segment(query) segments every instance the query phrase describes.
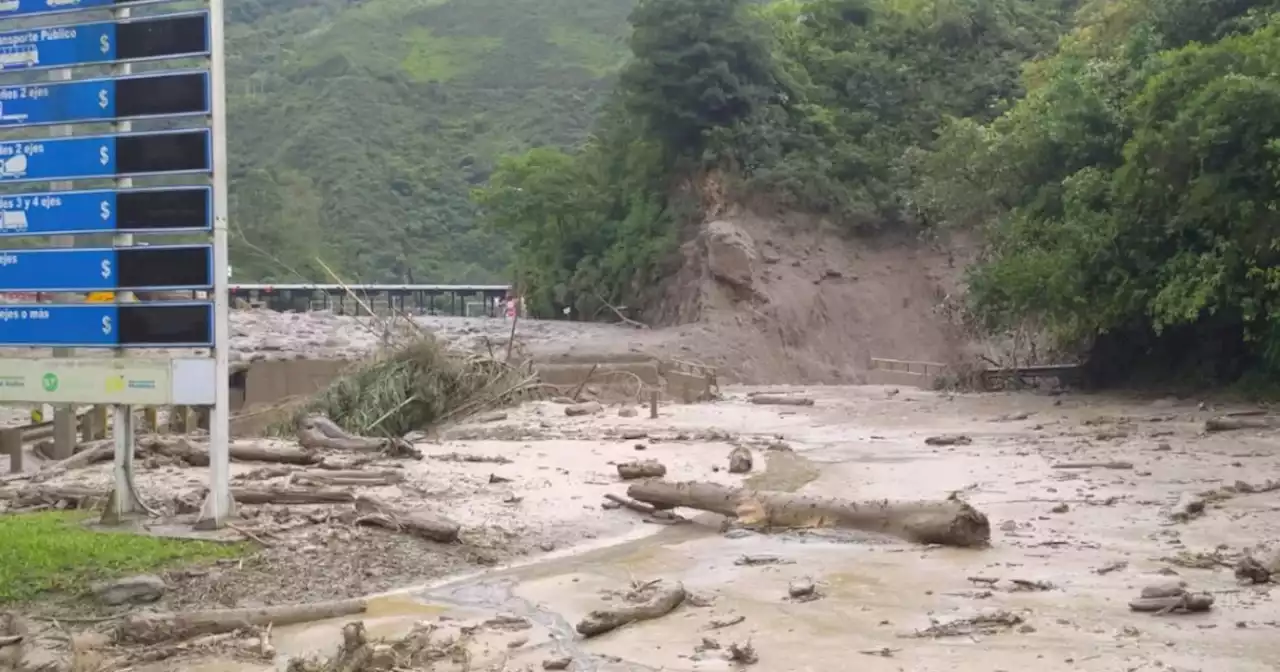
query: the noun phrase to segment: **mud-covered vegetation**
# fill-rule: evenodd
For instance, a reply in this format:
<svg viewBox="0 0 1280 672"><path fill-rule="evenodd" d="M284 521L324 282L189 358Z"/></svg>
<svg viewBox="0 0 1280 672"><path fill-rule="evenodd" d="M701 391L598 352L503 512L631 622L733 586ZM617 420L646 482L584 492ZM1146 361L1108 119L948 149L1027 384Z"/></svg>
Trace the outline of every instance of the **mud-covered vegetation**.
<svg viewBox="0 0 1280 672"><path fill-rule="evenodd" d="M824 215L852 234L897 231L979 230L986 250L971 272L971 314L990 330L1031 327L1051 335L1059 347L1087 354L1113 374L1135 373L1118 364L1147 362L1156 370L1223 380L1280 368L1276 223L1280 18L1275 0L826 0L750 3L740 0L641 0L631 15L633 59L624 67L610 106L585 149L571 154L543 149L505 160L478 196L490 223L512 240L519 282L544 314L570 306L591 315L600 303L641 304L667 273L663 266L689 226L724 201L766 203Z"/></svg>

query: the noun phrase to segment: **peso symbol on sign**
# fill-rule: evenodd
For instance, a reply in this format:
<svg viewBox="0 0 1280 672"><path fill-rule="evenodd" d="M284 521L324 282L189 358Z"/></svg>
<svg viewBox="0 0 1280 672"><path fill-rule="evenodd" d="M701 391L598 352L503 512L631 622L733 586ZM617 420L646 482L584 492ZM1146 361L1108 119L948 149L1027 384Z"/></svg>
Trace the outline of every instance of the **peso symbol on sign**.
<svg viewBox="0 0 1280 672"><path fill-rule="evenodd" d="M108 91L104 88L99 91L98 98L98 103L101 108L105 109L109 103Z"/></svg>
<svg viewBox="0 0 1280 672"><path fill-rule="evenodd" d="M110 49L110 38L106 35L102 35L99 40L100 44L100 49L101 53L106 54Z"/></svg>
<svg viewBox="0 0 1280 672"><path fill-rule="evenodd" d="M102 327L102 332L105 336L111 334L112 330L112 321L110 316L104 316L101 321Z"/></svg>
<svg viewBox="0 0 1280 672"><path fill-rule="evenodd" d="M105 166L110 160L110 155L107 147L105 146L101 146L99 152L100 164Z"/></svg>
<svg viewBox="0 0 1280 672"><path fill-rule="evenodd" d="M100 274L103 279L106 279L110 277L112 272L111 260L102 260L100 265L101 269L101 273Z"/></svg>
<svg viewBox="0 0 1280 672"><path fill-rule="evenodd" d="M111 209L108 201L104 200L100 204L100 215L103 220L108 220L111 215Z"/></svg>

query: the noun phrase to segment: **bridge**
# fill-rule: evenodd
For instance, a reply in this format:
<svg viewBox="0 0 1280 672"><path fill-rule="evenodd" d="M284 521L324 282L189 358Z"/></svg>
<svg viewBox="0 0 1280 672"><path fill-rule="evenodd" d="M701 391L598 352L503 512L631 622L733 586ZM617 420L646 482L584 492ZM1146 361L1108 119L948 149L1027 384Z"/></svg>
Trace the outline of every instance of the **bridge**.
<svg viewBox="0 0 1280 672"><path fill-rule="evenodd" d="M407 314L483 315L494 316L499 314L499 306L512 289L508 285L369 284L341 285L335 284L231 284L228 290L234 305L237 299L252 305L279 311L331 310L339 314L358 314L365 311L360 302L378 312L394 310ZM353 294L360 298L359 302L352 298Z"/></svg>
<svg viewBox="0 0 1280 672"><path fill-rule="evenodd" d="M378 284L231 284L228 289L233 305L247 305L281 311L298 311L331 310L338 314L353 315L367 313L366 307L377 313L388 313L394 310L402 313L471 316L499 316L505 308L502 304L511 290L508 285ZM35 303L58 300L58 295L51 293L0 293L0 303ZM164 300L206 298L206 292L157 292L155 296L139 296L144 300ZM114 300L114 296L87 295L86 301Z"/></svg>

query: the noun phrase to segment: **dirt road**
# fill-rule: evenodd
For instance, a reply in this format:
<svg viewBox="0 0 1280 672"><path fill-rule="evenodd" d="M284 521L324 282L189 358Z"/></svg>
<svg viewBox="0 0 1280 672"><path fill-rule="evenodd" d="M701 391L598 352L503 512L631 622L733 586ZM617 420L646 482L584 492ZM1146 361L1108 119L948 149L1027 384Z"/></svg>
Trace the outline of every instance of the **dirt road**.
<svg viewBox="0 0 1280 672"><path fill-rule="evenodd" d="M1222 670L1269 671L1280 657L1280 608L1265 585L1240 585L1230 569L1238 555L1280 537L1280 491L1212 496L1203 514L1181 523L1174 514L1181 497L1243 483L1259 486L1280 467L1280 436L1270 429L1201 435L1204 419L1228 409L1199 410L1195 403L1045 395L952 395L870 387L805 389L813 407L750 405L744 389L731 389L723 402L662 408L661 418L623 417L613 407L593 416L568 417L560 405L542 401L511 411L505 420L457 427L439 441L418 444L429 459L404 465L408 480L375 493L449 514L465 527L463 545L441 546L378 530L314 524L278 532L256 560L173 574L163 607L249 606L389 591L363 617L371 636L398 636L423 619L490 619L501 612L526 622L521 628L486 631L472 640L471 669L539 669L543 662L568 656L575 670L738 670L724 656L729 644L750 642L760 660L751 669L784 672L826 671L848 663L865 670ZM672 477L867 500L944 498L954 491L991 517L994 544L983 551L926 547L864 534L823 532L762 534L736 529L722 532L718 515L701 514L685 525L647 525L638 513L601 507L603 495L625 491L614 465L640 457L660 460ZM629 581L680 580L697 598L664 617L583 642L570 627L589 611L613 603ZM1157 615L1131 612L1127 605L1147 584L1180 580L1216 599L1209 613ZM275 629L272 642L281 656L333 651L346 619ZM164 466L140 474L144 497L165 499L204 480L203 471ZM981 610L1005 610L1004 625L956 636L916 636L928 628ZM727 455L734 444L752 446L756 468L745 477L727 473ZM268 670L271 665L205 658L181 665L186 670ZM270 535L271 521L304 515L275 508L241 524ZM812 581L817 600L791 599L790 586ZM69 476L82 483L105 482L105 466ZM945 434L969 437L955 445L928 446L925 438Z"/></svg>

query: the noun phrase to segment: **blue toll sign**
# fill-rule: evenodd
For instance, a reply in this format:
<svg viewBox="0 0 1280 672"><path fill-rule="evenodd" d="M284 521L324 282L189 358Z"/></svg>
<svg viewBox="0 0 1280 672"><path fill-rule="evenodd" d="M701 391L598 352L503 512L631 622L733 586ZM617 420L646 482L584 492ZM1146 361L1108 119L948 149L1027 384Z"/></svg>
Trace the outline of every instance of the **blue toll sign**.
<svg viewBox="0 0 1280 672"><path fill-rule="evenodd" d="M203 129L192 131L126 134L31 140L0 143L0 182L20 182L124 176L208 172L211 167L212 146L210 131Z"/></svg>
<svg viewBox="0 0 1280 672"><path fill-rule="evenodd" d="M90 304L58 305L54 304L0 305L0 346L113 348L120 347L205 347L212 343L213 312L210 302L194 303L148 304Z"/></svg>
<svg viewBox="0 0 1280 672"><path fill-rule="evenodd" d="M161 233L206 231L212 228L212 200L210 187L79 191L0 195L0 237L83 234L96 233Z"/></svg>
<svg viewBox="0 0 1280 672"><path fill-rule="evenodd" d="M34 28L0 33L0 71L43 69L150 59L203 55L209 53L208 12L197 14L177 15L155 18ZM193 21L200 22L202 30L190 33L188 25ZM196 39L184 39L192 34Z"/></svg>
<svg viewBox="0 0 1280 672"><path fill-rule="evenodd" d="M6 128L79 122L109 121L119 119L208 114L210 107L209 79L207 71L191 73L133 76L113 79L97 79L49 84L32 84L0 87L0 128Z"/></svg>
<svg viewBox="0 0 1280 672"><path fill-rule="evenodd" d="M205 289L212 286L212 246L208 245L123 248L52 248L17 250L0 250L0 292L49 291L105 291L147 289Z"/></svg>

